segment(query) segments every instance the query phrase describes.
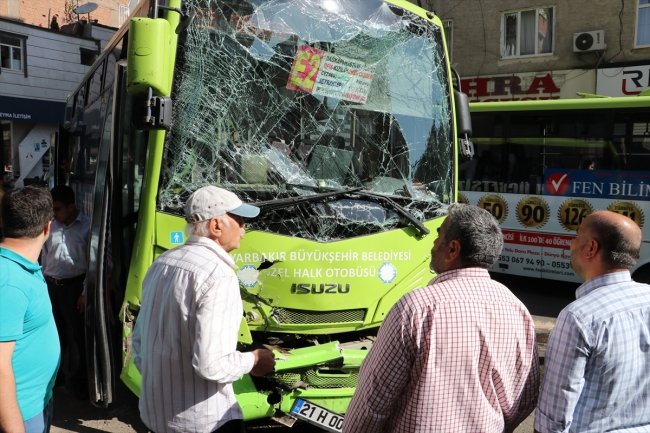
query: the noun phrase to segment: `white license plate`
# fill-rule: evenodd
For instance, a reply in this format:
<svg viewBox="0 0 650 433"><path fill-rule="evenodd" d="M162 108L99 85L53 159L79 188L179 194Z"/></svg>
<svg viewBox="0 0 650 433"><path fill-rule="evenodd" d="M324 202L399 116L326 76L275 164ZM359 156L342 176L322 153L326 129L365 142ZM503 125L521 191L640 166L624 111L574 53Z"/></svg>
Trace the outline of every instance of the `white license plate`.
<svg viewBox="0 0 650 433"><path fill-rule="evenodd" d="M297 399L291 411L292 416L323 428L328 431L338 433L340 432L343 424L343 415L333 412L305 400L301 399Z"/></svg>

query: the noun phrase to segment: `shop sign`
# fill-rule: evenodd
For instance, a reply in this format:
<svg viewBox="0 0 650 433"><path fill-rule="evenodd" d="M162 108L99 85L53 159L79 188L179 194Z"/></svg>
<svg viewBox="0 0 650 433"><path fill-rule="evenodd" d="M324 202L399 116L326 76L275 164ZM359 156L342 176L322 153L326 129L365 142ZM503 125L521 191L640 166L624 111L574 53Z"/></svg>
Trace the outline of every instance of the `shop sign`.
<svg viewBox="0 0 650 433"><path fill-rule="evenodd" d="M562 71L521 73L514 74L461 79L461 90L469 96L470 102L524 101L529 100L567 99L580 97L575 92L593 93L595 88L595 72L591 70L566 70Z"/></svg>
<svg viewBox="0 0 650 433"><path fill-rule="evenodd" d="M597 82L596 93L600 95L615 97L622 96L634 96L638 95L644 90L650 87L650 65L636 66L621 68L613 68L599 69L597 72Z"/></svg>

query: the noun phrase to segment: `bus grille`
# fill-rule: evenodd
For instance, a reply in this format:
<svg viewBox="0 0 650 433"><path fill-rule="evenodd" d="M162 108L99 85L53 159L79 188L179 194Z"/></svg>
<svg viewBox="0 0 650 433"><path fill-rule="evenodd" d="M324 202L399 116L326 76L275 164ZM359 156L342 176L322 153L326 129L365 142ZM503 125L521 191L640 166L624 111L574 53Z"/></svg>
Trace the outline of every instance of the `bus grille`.
<svg viewBox="0 0 650 433"><path fill-rule="evenodd" d="M326 370L321 372L327 374L319 374L317 370L312 369L299 373L287 373L275 375L271 378L287 387L291 387L298 382L302 382L314 388L352 388L357 386L359 369L339 371L339 374L330 374Z"/></svg>
<svg viewBox="0 0 650 433"><path fill-rule="evenodd" d="M319 311L300 310L281 308L273 308L273 317L277 320L279 324L314 324L337 323L342 323L363 322L365 317L366 311L365 309L330 311L323 312Z"/></svg>

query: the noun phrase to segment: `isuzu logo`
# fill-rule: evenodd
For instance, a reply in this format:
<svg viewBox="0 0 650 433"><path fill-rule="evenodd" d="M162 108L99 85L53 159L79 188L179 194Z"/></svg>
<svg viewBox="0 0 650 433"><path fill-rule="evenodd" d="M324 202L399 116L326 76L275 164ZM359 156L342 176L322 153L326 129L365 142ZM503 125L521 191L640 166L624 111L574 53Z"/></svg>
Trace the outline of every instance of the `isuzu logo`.
<svg viewBox="0 0 650 433"><path fill-rule="evenodd" d="M345 294L350 292L350 283L341 284L343 283L322 283L318 284L314 283L294 283L291 287L291 293L304 295L309 294Z"/></svg>

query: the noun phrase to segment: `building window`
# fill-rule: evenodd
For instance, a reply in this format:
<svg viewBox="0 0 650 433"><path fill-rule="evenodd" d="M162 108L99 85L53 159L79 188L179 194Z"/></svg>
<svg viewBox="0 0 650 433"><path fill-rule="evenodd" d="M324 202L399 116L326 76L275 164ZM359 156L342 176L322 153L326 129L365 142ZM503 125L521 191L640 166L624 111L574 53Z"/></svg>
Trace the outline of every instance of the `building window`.
<svg viewBox="0 0 650 433"><path fill-rule="evenodd" d="M650 0L638 0L637 9L637 23L636 46L641 46L650 45Z"/></svg>
<svg viewBox="0 0 650 433"><path fill-rule="evenodd" d="M513 58L520 57L552 54L553 50L553 31L554 7L543 7L534 9L524 10L504 13L502 23L503 28L502 49L502 58Z"/></svg>
<svg viewBox="0 0 650 433"><path fill-rule="evenodd" d="M449 61L452 62L453 46L453 20L444 20L443 23L443 28L445 35L447 46L449 53Z"/></svg>
<svg viewBox="0 0 650 433"><path fill-rule="evenodd" d="M0 34L0 68L19 71L23 70L23 39L18 37L12 37L4 34Z"/></svg>
<svg viewBox="0 0 650 433"><path fill-rule="evenodd" d="M118 23L120 27L128 20L130 12L129 11L129 7L124 5L119 5L119 23Z"/></svg>
<svg viewBox="0 0 650 433"><path fill-rule="evenodd" d="M96 50L92 50L81 48L80 49L80 64L88 66L92 66L97 57L97 52Z"/></svg>

